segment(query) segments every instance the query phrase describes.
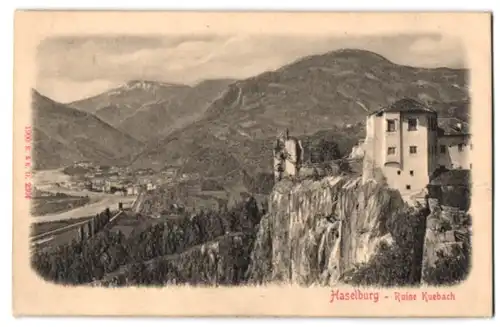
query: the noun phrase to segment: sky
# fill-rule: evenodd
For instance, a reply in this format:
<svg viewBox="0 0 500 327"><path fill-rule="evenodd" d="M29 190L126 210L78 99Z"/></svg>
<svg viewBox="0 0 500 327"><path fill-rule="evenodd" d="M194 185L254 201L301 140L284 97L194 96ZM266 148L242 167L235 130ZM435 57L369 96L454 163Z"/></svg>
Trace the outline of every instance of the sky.
<svg viewBox="0 0 500 327"><path fill-rule="evenodd" d="M363 49L378 53L395 63L418 67L432 68L436 67L467 68L460 40L438 35L412 35L356 37L348 36L323 36L319 37L283 35L208 35L168 36L157 35L139 36L114 35L106 36L68 36L45 39L38 47L37 60L38 74L35 88L43 94L57 101L65 103L95 95L131 80L150 80L193 85L205 79L226 78L243 79L271 70L277 69L302 57L347 48Z"/></svg>

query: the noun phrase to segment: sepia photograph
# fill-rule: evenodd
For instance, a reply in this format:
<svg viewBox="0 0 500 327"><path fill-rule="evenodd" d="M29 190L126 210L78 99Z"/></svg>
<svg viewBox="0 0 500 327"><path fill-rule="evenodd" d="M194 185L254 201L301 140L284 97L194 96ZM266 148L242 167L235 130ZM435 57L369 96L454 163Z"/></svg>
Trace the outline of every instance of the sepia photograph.
<svg viewBox="0 0 500 327"><path fill-rule="evenodd" d="M421 300L453 303L457 296L453 289L466 282L474 265L472 258L486 249L473 247L472 236L492 232L475 228L477 219L490 221L489 215L477 216L471 210L477 171L478 143L491 142L487 134L476 137L471 126L477 113L492 111L486 107L475 113L471 78L473 71L467 44L461 37L438 31L382 31L378 33L344 33L248 32L218 29L189 33L116 33L110 29L108 33L67 32L38 39L33 54L33 83L29 86L30 120L22 129L22 172L23 204L29 212L29 237L25 238L30 271L45 284L59 287L166 289L179 286L205 289L263 287L277 285L299 288L323 287L326 304L350 300L380 302L386 289L394 302ZM422 292L422 287L435 287L431 293Z"/></svg>

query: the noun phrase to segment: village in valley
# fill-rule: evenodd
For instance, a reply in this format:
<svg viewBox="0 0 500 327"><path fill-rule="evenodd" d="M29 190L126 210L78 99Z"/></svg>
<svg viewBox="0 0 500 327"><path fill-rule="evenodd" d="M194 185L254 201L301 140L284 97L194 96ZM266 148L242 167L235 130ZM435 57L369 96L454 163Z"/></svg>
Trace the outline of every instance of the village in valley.
<svg viewBox="0 0 500 327"><path fill-rule="evenodd" d="M191 176L184 174L177 176L179 168L166 168L158 173L151 169L137 169L133 171L129 167L109 166L96 165L91 162L85 161L83 162L76 162L71 166L64 168L63 172L71 176L71 180L60 185L74 190L85 190L122 195L137 195L142 191L148 191L156 189L160 185L172 185L176 182L189 180L189 178L196 178L196 176Z"/></svg>

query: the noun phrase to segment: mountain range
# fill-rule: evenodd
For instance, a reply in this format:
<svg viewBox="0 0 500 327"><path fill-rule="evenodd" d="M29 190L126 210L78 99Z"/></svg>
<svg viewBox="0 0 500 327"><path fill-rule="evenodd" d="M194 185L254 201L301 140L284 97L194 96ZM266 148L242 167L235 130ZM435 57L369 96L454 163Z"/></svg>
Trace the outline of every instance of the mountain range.
<svg viewBox="0 0 500 327"><path fill-rule="evenodd" d="M147 81L134 81L94 97L63 105L65 109L78 111L102 123L103 129L114 135L120 135L119 140L130 142L129 151L115 153L116 157L127 157L134 168L151 168L159 170L166 166L177 165L185 172L199 172L203 177L241 181L243 176L272 171L271 149L274 137L287 127L292 135L302 137L327 137L338 140L344 154L364 135L364 122L367 114L404 97L415 99L437 109L440 116L454 116L467 121L469 99L466 70L445 68L428 69L398 65L373 52L351 49L345 49L300 59L279 69L242 80L213 80L190 86ZM91 141L78 139L85 144ZM44 133L52 133L45 128Z"/></svg>
<svg viewBox="0 0 500 327"><path fill-rule="evenodd" d="M134 160L133 166L158 169L166 163L180 165L186 170L197 170L195 162L205 161L213 154L214 167L217 171L205 169L201 172L224 176L233 170L235 160L249 174L271 170L271 148L276 134L287 127L294 136L311 135L325 131L340 142L345 152L364 136L364 122L367 114L404 97L413 98L436 108L441 116L452 115L467 118L468 112L467 70L443 68L427 69L397 65L372 52L348 49L307 57L276 70L230 84L222 95L211 104L203 118L146 147Z"/></svg>
<svg viewBox="0 0 500 327"><path fill-rule="evenodd" d="M183 127L201 118L210 104L232 81L223 79L219 80L207 80L193 86L138 80L131 81L121 86L98 95L71 103L68 105L80 110L92 113L102 120L120 130L124 131L142 142L147 142L166 135L175 130Z"/></svg>
<svg viewBox="0 0 500 327"><path fill-rule="evenodd" d="M75 161L88 160L103 164L124 164L130 162L132 154L140 150L144 145L132 137L118 130L89 113L77 110L63 104L54 101L40 94L36 90L32 90L32 103L34 131L34 169L43 169L58 168L70 164Z"/></svg>

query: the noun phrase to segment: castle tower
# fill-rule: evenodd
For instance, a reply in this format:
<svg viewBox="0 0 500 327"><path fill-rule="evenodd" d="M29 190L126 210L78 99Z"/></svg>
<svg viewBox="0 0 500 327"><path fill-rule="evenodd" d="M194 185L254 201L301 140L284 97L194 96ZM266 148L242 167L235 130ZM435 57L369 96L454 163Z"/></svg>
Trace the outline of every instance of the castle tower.
<svg viewBox="0 0 500 327"><path fill-rule="evenodd" d="M300 140L293 137L290 137L288 128L282 133L281 133L276 142L273 152L273 160L275 181L279 181L284 177L293 177L297 175L302 164L303 158L303 148Z"/></svg>
<svg viewBox="0 0 500 327"><path fill-rule="evenodd" d="M285 165L282 153L284 148L284 144L280 138L280 136L278 136L278 137L273 148L273 166L274 178L275 182L279 181L283 178L284 166Z"/></svg>

